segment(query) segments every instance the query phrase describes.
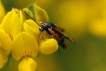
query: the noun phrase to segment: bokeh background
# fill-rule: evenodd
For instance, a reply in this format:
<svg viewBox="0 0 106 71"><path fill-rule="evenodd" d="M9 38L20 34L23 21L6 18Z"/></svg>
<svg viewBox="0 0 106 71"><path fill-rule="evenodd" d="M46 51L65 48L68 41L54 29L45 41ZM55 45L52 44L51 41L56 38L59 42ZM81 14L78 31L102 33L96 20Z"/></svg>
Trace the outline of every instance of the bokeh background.
<svg viewBox="0 0 106 71"><path fill-rule="evenodd" d="M46 10L49 16L50 21L59 25L60 25L66 30L65 33L73 38L77 43L77 45L75 45L72 43L66 40L66 42L68 46L68 48L66 49L59 48L61 55L60 55L58 51L52 54L48 55L46 55L40 54L40 57L35 58L36 61L38 65L38 71L106 71L106 0L1 0L7 12L11 10L14 7L20 9L21 9L27 6L32 3L35 3ZM0 71L18 71L17 66L18 64L19 63L12 58L11 57L9 64L7 68L7 63Z"/></svg>

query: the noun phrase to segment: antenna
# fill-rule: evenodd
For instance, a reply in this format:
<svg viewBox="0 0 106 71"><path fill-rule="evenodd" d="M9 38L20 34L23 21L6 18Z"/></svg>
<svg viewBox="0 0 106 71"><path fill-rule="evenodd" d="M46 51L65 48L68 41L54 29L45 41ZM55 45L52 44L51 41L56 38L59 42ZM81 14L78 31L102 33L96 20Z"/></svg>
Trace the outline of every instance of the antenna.
<svg viewBox="0 0 106 71"><path fill-rule="evenodd" d="M35 22L40 26L35 19L30 16L30 15L25 12L24 13Z"/></svg>

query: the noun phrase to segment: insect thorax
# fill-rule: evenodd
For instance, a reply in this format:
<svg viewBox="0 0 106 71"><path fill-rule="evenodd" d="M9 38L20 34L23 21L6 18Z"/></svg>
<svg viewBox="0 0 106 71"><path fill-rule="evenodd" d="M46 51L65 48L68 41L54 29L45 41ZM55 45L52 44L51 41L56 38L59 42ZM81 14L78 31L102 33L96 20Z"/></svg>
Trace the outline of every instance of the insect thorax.
<svg viewBox="0 0 106 71"><path fill-rule="evenodd" d="M40 31L44 31L44 30L48 32L49 32L48 29L48 28L52 29L56 27L55 26L53 23L49 22L44 22L46 23L42 24L40 28L39 27Z"/></svg>

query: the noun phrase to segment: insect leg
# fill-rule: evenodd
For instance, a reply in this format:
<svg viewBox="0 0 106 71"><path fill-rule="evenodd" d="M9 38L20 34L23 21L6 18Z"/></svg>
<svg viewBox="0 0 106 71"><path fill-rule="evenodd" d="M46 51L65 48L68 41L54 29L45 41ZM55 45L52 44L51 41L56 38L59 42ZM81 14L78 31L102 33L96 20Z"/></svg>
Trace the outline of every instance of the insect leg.
<svg viewBox="0 0 106 71"><path fill-rule="evenodd" d="M40 42L41 30L40 33L38 37L38 45L40 45ZM37 57L39 57L39 53L38 52Z"/></svg>
<svg viewBox="0 0 106 71"><path fill-rule="evenodd" d="M41 30L40 33L38 37L38 45L40 45L40 40Z"/></svg>
<svg viewBox="0 0 106 71"><path fill-rule="evenodd" d="M60 37L59 39L56 33L55 35L54 33L53 38L57 40L57 41L59 45ZM58 50L59 55L61 55L61 53L59 49Z"/></svg>

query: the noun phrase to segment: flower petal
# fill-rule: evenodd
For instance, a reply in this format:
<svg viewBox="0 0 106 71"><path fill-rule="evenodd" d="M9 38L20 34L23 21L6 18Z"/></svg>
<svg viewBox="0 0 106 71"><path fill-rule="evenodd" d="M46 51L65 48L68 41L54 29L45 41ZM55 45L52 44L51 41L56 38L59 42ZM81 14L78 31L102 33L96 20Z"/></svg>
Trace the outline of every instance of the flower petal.
<svg viewBox="0 0 106 71"><path fill-rule="evenodd" d="M23 33L19 33L14 39L13 42L12 55L14 59L19 60L23 57L25 56L36 57L38 53L39 50L37 41L35 39L32 35L26 32L21 32Z"/></svg>
<svg viewBox="0 0 106 71"><path fill-rule="evenodd" d="M0 1L0 24L1 22L4 17L6 13L5 14L5 10L2 4L1 0Z"/></svg>
<svg viewBox="0 0 106 71"><path fill-rule="evenodd" d="M19 32L21 32L22 28L22 21L20 21L20 19L18 15L13 8L12 12L13 10L12 16L10 22L10 34L13 39Z"/></svg>
<svg viewBox="0 0 106 71"><path fill-rule="evenodd" d="M38 23L41 22L48 22L49 20L48 16L45 10L41 8L35 4L34 8L35 6L34 10L35 8L35 18Z"/></svg>
<svg viewBox="0 0 106 71"><path fill-rule="evenodd" d="M32 20L26 20L24 23L24 28L25 32L27 32L34 36L37 41L39 40L39 44L43 39L46 39L48 35L47 34L45 31L40 34L39 26Z"/></svg>
<svg viewBox="0 0 106 71"><path fill-rule="evenodd" d="M7 54L9 54L12 48L12 41L8 34L6 34L1 28L0 31L0 44L1 44L0 48L4 49L5 50Z"/></svg>
<svg viewBox="0 0 106 71"><path fill-rule="evenodd" d="M54 52L58 49L58 44L56 40L54 39L47 39L41 43L40 46L40 52L44 54L50 54Z"/></svg>
<svg viewBox="0 0 106 71"><path fill-rule="evenodd" d="M35 38L39 36L40 32L39 30L39 26L32 20L26 20L24 23L24 30L34 36Z"/></svg>
<svg viewBox="0 0 106 71"><path fill-rule="evenodd" d="M0 50L0 70L8 60L8 57L5 53L5 49L4 51L1 47Z"/></svg>
<svg viewBox="0 0 106 71"><path fill-rule="evenodd" d="M5 32L9 34L10 32L9 33L10 29L9 30L10 26L10 22L13 11L9 11L11 12L8 12L6 16L4 18L0 26L0 28L4 30Z"/></svg>
<svg viewBox="0 0 106 71"><path fill-rule="evenodd" d="M22 24L24 22L25 18L21 10L20 9L20 14L19 12L20 18L20 23ZM23 30L23 27L22 28Z"/></svg>
<svg viewBox="0 0 106 71"><path fill-rule="evenodd" d="M35 71L37 68L37 64L33 59L28 57L24 57L20 62L18 66L19 71Z"/></svg>

